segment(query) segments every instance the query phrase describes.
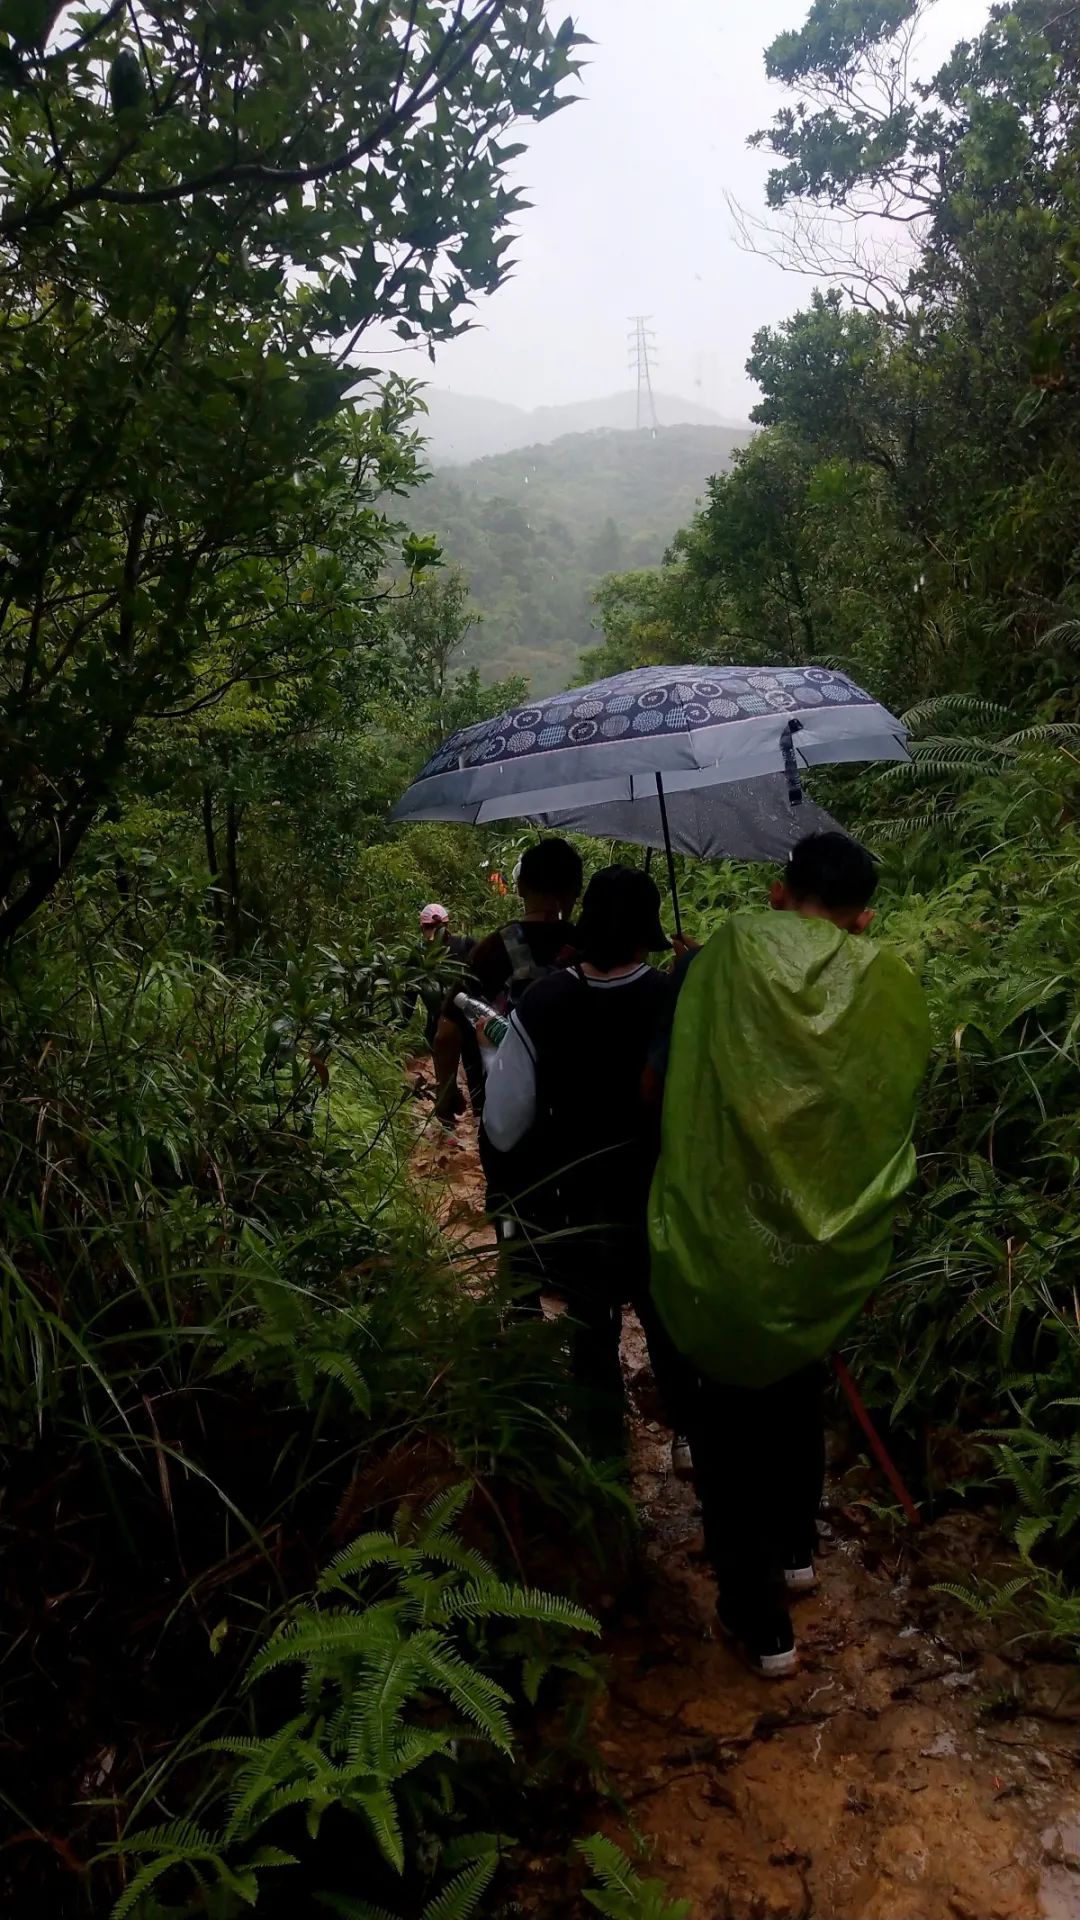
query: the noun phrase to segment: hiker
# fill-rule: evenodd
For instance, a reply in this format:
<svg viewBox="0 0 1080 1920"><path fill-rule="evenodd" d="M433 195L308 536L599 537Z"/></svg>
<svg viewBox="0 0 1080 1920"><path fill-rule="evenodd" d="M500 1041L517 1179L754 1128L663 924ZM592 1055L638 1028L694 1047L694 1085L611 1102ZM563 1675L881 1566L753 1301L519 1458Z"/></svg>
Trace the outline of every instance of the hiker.
<svg viewBox="0 0 1080 1920"><path fill-rule="evenodd" d="M450 914L446 907L438 903L429 903L420 910L419 921L422 942L429 945L438 944L451 959L461 962L468 961L475 943L470 936L452 934L450 928Z"/></svg>
<svg viewBox="0 0 1080 1920"><path fill-rule="evenodd" d="M797 1665L788 1598L812 1587L825 1462L822 1365L890 1266L894 1208L916 1172L912 1136L917 1091L929 1052L929 1028L922 992L907 966L887 948L861 938L870 926L877 871L867 851L839 832L810 835L797 845L770 896L775 913L735 912L701 950L680 963L681 982L668 1037L661 1031L650 1064L652 1080L664 1075L661 1154L650 1197L651 1300L684 1365L684 1400L707 1549L718 1583L718 1618L761 1675L781 1677Z"/></svg>
<svg viewBox="0 0 1080 1920"><path fill-rule="evenodd" d="M580 855L565 839L548 838L527 849L521 860L518 885L522 906L521 917L485 937L473 947L465 987L501 1012L514 1003L526 988L574 952L573 911L581 891L583 873ZM433 1051L438 1089L436 1112L445 1125L464 1112L464 1102L457 1084L458 1064L473 1038L472 1029L454 1005L452 995L446 998L437 1023ZM482 1086L474 1092L474 1107L478 1112L483 1102Z"/></svg>
<svg viewBox="0 0 1080 1920"><path fill-rule="evenodd" d="M409 988L403 995L403 1012L406 1019L411 1017L418 1001L423 1003L425 1040L434 1060L435 1040L441 1013L446 1000L449 975L461 975L475 945L471 937L451 933L449 910L440 903L430 902L420 909L419 918L421 940L425 946L437 950L433 955L435 970L422 976L417 985ZM483 1077L478 1045L462 1050L470 1092L482 1088ZM445 967L441 964L444 959L450 964ZM453 988L458 991L459 981Z"/></svg>
<svg viewBox="0 0 1080 1920"><path fill-rule="evenodd" d="M515 1163L518 1212L532 1227L545 1285L565 1297L571 1317L571 1375L588 1393L592 1436L605 1453L622 1450L623 1392L619 1352L622 1304L647 1292L648 1257L646 1204L655 1150L652 1120L641 1099L641 1077L667 985L649 963L649 955L667 947L656 884L641 870L615 865L595 874L586 891L577 930L578 957L572 964L530 988L510 1014L509 1027L488 1074L482 1132L487 1141Z"/></svg>

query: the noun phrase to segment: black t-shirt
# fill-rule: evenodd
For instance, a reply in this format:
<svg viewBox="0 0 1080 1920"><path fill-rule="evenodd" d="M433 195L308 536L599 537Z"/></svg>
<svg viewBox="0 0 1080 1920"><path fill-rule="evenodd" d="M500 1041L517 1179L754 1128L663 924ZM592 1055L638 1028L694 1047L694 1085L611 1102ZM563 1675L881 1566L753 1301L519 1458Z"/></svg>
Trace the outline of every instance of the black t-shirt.
<svg viewBox="0 0 1080 1920"><path fill-rule="evenodd" d="M662 1080L666 1075L678 998L690 967L700 949L694 947L680 956L671 972L665 978L665 990L656 1027L648 1052L648 1063Z"/></svg>
<svg viewBox="0 0 1080 1920"><path fill-rule="evenodd" d="M589 979L573 967L538 982L523 998L515 1016L533 1050L537 1090L536 1121L516 1151L519 1189L532 1187L538 1196L532 1209L548 1228L586 1229L606 1239L626 1232L643 1233L655 1150L654 1128L641 1100L641 1078L669 984L653 969L646 966L608 982ZM567 1249L570 1259L578 1252L571 1239Z"/></svg>
<svg viewBox="0 0 1080 1920"><path fill-rule="evenodd" d="M450 934L431 944L438 960L447 963L441 969L441 978L433 973L417 992L404 995L404 1006L407 1017L411 1013L418 997L422 1000L425 1014L425 1035L429 1048L432 1044L444 1004L469 984L465 971L476 944L470 936ZM448 996L446 986L447 977L454 978L454 983Z"/></svg>

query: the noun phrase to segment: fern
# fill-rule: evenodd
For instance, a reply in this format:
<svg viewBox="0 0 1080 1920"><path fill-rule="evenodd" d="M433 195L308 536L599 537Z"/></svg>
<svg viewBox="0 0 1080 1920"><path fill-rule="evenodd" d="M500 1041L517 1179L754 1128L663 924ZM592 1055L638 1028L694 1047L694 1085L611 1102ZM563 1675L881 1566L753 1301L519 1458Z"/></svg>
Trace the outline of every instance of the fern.
<svg viewBox="0 0 1080 1920"><path fill-rule="evenodd" d="M444 1851L443 1868L456 1866L458 1857L467 1859L467 1863L423 1908L421 1920L470 1920L495 1876L499 1860L497 1835L470 1836ZM325 1892L316 1896L317 1902L342 1920L401 1920L399 1916L354 1896Z"/></svg>
<svg viewBox="0 0 1080 1920"><path fill-rule="evenodd" d="M461 1871L423 1910L422 1920L466 1920L477 1911L479 1903L494 1877L498 1864L497 1855L485 1855Z"/></svg>
<svg viewBox="0 0 1080 1920"><path fill-rule="evenodd" d="M203 1870L209 1869L219 1888L231 1892L252 1908L258 1900L258 1874L265 1869L296 1865L295 1856L275 1847L261 1847L245 1861L238 1871L225 1859L221 1843L191 1822L178 1821L120 1839L111 1850L116 1853L153 1855L136 1872L112 1909L111 1920L126 1920L162 1877L186 1867L198 1884L203 1881Z"/></svg>
<svg viewBox="0 0 1080 1920"><path fill-rule="evenodd" d="M373 1606L362 1612L343 1609L332 1613L306 1609L278 1632L252 1662L247 1675L248 1685L284 1664L305 1663L314 1658L324 1660L333 1655L360 1655L369 1648L377 1646L386 1624L386 1614L397 1611L392 1604L384 1608Z"/></svg>
<svg viewBox="0 0 1080 1920"><path fill-rule="evenodd" d="M393 1794L386 1787L357 1794L357 1800L366 1817L381 1853L388 1863L399 1873L404 1871L405 1861L404 1846L398 1810Z"/></svg>
<svg viewBox="0 0 1080 1920"><path fill-rule="evenodd" d="M960 718L987 723L1006 722L1012 717L1009 707L976 696L955 693L936 696L923 701L900 715L902 724L912 733L917 733L925 723L943 718Z"/></svg>
<svg viewBox="0 0 1080 1920"><path fill-rule="evenodd" d="M1010 1611L1021 1594L1031 1586L1031 1577L1026 1575L1015 1577L999 1586L981 1582L971 1587L951 1582L936 1583L932 1590L959 1603L979 1618L984 1624L988 1624Z"/></svg>
<svg viewBox="0 0 1080 1920"><path fill-rule="evenodd" d="M457 1484L441 1492L423 1509L420 1521L420 1539L422 1544L429 1545L437 1539L447 1536L455 1523L460 1517L473 1493L472 1485L466 1481Z"/></svg>
<svg viewBox="0 0 1080 1920"><path fill-rule="evenodd" d="M1023 1559L1029 1562L1034 1546L1055 1526L1051 1516L1028 1516L1023 1517L1016 1522L1013 1532L1014 1541Z"/></svg>
<svg viewBox="0 0 1080 1920"><path fill-rule="evenodd" d="M499 1582L483 1585L473 1584L452 1593L442 1602L442 1618L476 1620L497 1617L530 1621L597 1635L600 1630L598 1620L585 1609L560 1597L532 1589L518 1588Z"/></svg>
<svg viewBox="0 0 1080 1920"><path fill-rule="evenodd" d="M207 1875L236 1900L253 1904L260 1870L288 1864L290 1856L258 1843L280 1816L300 1810L313 1838L331 1807L359 1820L382 1861L399 1875L406 1869L405 1812L428 1823L433 1805L453 1813L453 1777L448 1762L464 1742L483 1742L504 1754L512 1751L511 1695L481 1664L468 1638L481 1623L507 1621L520 1639L522 1623L553 1633L597 1633L597 1623L586 1611L557 1596L504 1583L452 1530L471 1492L468 1484L448 1489L415 1518L405 1513L395 1531L365 1533L335 1556L319 1578L318 1596L336 1595L296 1609L252 1659L245 1681L249 1688L288 1667L298 1668L301 1709L265 1737L216 1741L214 1749L234 1762L220 1837L184 1821L130 1837L125 1850L152 1854L124 1894L127 1914L160 1877L179 1867ZM424 1920L469 1920L496 1872L498 1838L480 1834L447 1851L443 1872L451 1874L426 1907ZM323 1900L341 1914L377 1915L376 1909L338 1894ZM545 1652L544 1666L563 1659L556 1648ZM378 1598L364 1591L378 1581Z"/></svg>
<svg viewBox="0 0 1080 1920"><path fill-rule="evenodd" d="M612 1920L688 1920L692 1903L687 1900L669 1900L662 1882L657 1879L644 1880L638 1875L628 1858L616 1844L601 1833L574 1843L587 1861L594 1877L600 1884L599 1888L586 1888L584 1897L592 1907Z"/></svg>
<svg viewBox="0 0 1080 1920"><path fill-rule="evenodd" d="M421 1653L423 1676L437 1689L446 1694L455 1706L497 1747L509 1753L512 1743L511 1727L505 1710L511 1698L502 1687L460 1656L447 1640L435 1633L426 1631L417 1634L414 1639Z"/></svg>

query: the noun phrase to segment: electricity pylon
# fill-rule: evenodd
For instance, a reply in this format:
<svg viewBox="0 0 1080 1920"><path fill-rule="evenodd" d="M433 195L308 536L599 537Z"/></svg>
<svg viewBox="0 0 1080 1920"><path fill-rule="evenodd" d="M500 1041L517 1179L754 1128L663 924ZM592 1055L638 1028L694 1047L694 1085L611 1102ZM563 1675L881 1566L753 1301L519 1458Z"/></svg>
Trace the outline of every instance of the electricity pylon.
<svg viewBox="0 0 1080 1920"><path fill-rule="evenodd" d="M647 325L651 315L630 316L631 331L628 335L629 359L630 371L636 373L636 428L640 431L646 420L655 434L658 424L655 401L652 384L652 370L656 355L656 335Z"/></svg>

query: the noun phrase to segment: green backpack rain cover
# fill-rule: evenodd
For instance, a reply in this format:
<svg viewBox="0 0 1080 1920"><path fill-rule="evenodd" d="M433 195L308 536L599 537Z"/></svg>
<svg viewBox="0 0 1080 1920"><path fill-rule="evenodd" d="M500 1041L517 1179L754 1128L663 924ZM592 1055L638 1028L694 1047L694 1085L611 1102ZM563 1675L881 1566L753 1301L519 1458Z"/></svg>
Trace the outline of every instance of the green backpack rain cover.
<svg viewBox="0 0 1080 1920"><path fill-rule="evenodd" d="M921 988L904 962L885 947L845 933L827 921L788 913L734 914L695 957L681 990L674 1025L663 1112L662 1152L650 1199L653 1299L676 1346L711 1379L753 1387L767 1386L831 1351L889 1268L895 1205L914 1177L913 1125L917 1092L929 1053L929 1024Z"/></svg>

